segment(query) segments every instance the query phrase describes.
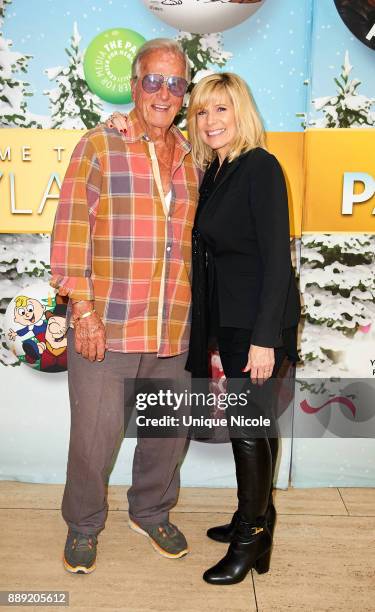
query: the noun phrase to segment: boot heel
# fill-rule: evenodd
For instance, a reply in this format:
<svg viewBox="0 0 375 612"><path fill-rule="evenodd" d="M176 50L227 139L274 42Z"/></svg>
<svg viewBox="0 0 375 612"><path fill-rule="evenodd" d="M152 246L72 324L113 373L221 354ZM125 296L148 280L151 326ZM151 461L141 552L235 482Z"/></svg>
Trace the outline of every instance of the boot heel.
<svg viewBox="0 0 375 612"><path fill-rule="evenodd" d="M263 574L268 572L270 567L271 553L271 547L270 549L258 558L255 563L255 570L256 570L258 574Z"/></svg>

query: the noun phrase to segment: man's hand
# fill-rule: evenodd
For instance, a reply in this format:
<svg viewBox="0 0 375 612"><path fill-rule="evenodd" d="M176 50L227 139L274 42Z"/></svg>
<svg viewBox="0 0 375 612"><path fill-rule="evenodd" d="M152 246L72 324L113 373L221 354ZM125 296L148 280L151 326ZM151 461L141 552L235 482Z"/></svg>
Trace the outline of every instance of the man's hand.
<svg viewBox="0 0 375 612"><path fill-rule="evenodd" d="M58 291L58 294L65 297L68 296L69 296L69 289L68 289L65 287L60 287Z"/></svg>
<svg viewBox="0 0 375 612"><path fill-rule="evenodd" d="M253 383L263 384L267 379L271 377L275 361L274 348L259 347L251 344L248 355L248 361L246 366L243 370L244 373L250 371L251 379Z"/></svg>
<svg viewBox="0 0 375 612"><path fill-rule="evenodd" d="M84 318L75 318L93 310L93 302L87 301L80 301L72 304L75 336L75 350L85 358L91 361L103 361L105 354L105 327L99 315L95 312Z"/></svg>

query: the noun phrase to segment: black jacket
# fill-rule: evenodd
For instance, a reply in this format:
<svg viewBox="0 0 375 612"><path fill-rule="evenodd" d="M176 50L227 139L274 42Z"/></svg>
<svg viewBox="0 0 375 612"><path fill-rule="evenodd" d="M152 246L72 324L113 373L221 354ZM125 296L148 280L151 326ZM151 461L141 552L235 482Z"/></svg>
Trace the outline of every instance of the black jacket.
<svg viewBox="0 0 375 612"><path fill-rule="evenodd" d="M206 172L200 188L200 200L193 235L193 267L192 328L187 368L203 377L207 358L206 341L208 333L208 291L207 264L213 268L210 275L215 277L220 325L252 329L252 344L267 347L281 346L284 342L283 330L297 326L300 315L300 301L290 254L290 242L288 204L285 180L278 160L262 148L257 148L240 156L230 163L225 163L213 185L213 176L218 168L218 160L214 161Z"/></svg>

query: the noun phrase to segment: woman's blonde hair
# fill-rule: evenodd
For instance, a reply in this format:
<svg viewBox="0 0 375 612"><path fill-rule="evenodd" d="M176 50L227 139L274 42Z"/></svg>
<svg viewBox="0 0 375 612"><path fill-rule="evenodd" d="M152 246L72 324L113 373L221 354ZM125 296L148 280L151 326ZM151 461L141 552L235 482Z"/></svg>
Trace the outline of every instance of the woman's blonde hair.
<svg viewBox="0 0 375 612"><path fill-rule="evenodd" d="M236 136L233 141L228 159L232 161L241 154L257 147L266 148L264 128L251 92L243 79L234 73L216 73L203 78L195 85L190 98L187 116L187 120L189 136L192 146L193 159L197 166L203 169L216 157L216 152L204 143L199 133L197 125L197 113L206 108L213 100L217 103L222 102L223 93L227 95L233 104L237 130Z"/></svg>

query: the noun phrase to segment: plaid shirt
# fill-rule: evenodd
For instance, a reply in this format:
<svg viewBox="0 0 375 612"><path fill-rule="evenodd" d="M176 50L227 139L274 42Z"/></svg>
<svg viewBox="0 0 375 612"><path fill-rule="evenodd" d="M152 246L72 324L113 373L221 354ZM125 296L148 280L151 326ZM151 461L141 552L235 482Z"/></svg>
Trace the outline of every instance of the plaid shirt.
<svg viewBox="0 0 375 612"><path fill-rule="evenodd" d="M129 115L126 136L122 135L115 130L100 126L88 132L80 141L74 151L63 182L52 235L51 250L51 286L68 288L71 299L94 300L96 310L105 324L108 350L124 352L154 352L163 357L179 354L188 349L191 293L191 234L197 202L199 173L192 160L190 145L177 128L170 128L176 140L172 172L172 198L168 212L159 190L160 183L154 145L142 129L134 110Z"/></svg>

